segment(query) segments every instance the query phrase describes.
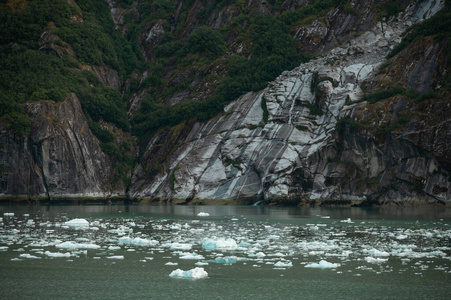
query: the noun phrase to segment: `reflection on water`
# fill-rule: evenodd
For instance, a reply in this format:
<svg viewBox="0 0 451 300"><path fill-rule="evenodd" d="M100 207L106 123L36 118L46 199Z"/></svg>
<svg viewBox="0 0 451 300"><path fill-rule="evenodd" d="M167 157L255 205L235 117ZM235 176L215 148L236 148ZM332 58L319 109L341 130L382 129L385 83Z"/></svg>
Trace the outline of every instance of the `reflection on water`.
<svg viewBox="0 0 451 300"><path fill-rule="evenodd" d="M451 280L451 213L449 209L433 207L405 208L349 208L234 206L164 206L130 205L0 205L0 286L10 299L87 298L97 299L134 298L179 299L219 298L228 299L293 299L382 298L448 298L451 289L447 283ZM170 278L170 273L179 268L186 271L201 268L209 274L206 279L190 280ZM50 284L54 285L54 289L42 289Z"/></svg>

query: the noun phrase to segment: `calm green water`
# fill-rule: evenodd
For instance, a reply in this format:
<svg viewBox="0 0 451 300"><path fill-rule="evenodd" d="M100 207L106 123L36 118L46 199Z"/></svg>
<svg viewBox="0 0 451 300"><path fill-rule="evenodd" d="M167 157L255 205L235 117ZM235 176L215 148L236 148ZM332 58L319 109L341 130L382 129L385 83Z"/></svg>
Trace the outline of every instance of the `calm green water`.
<svg viewBox="0 0 451 300"><path fill-rule="evenodd" d="M0 286L3 299L430 299L451 299L451 210L447 208L312 208L277 208L246 206L88 206L70 205L54 206L0 205ZM189 270L202 266L209 277L198 279L173 278L168 275L176 269ZM202 245L207 238L233 239L231 249L206 249ZM66 222L81 217L90 223L80 227L69 226ZM125 236L129 241L139 237L141 245L123 243ZM322 262L331 268L310 268ZM68 241L79 249L64 248ZM202 211L210 216L197 216ZM184 259L188 256L198 259Z"/></svg>

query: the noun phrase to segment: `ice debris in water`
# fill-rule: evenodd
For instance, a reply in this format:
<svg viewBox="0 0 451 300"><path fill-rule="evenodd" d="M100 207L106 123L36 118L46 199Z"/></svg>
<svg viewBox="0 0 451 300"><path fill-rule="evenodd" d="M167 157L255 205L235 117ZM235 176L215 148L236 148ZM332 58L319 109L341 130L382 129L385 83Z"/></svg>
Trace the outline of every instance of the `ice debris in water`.
<svg viewBox="0 0 451 300"><path fill-rule="evenodd" d="M223 238L219 238L213 237L215 238L209 238L205 240L202 244L202 248L208 250L236 250L238 246L235 240L231 238L227 238L227 239Z"/></svg>
<svg viewBox="0 0 451 300"><path fill-rule="evenodd" d="M192 244L180 243L172 243L170 247L171 250L191 250L192 248Z"/></svg>
<svg viewBox="0 0 451 300"><path fill-rule="evenodd" d="M205 212L200 212L196 215L199 216L203 217L210 216L210 214Z"/></svg>
<svg viewBox="0 0 451 300"><path fill-rule="evenodd" d="M3 213L4 217L13 217L14 215L14 213L4 213L4 215Z"/></svg>
<svg viewBox="0 0 451 300"><path fill-rule="evenodd" d="M117 255L115 256L109 256L105 258L109 259L113 259L120 260L124 259L124 256L122 255Z"/></svg>
<svg viewBox="0 0 451 300"><path fill-rule="evenodd" d="M100 246L95 244L89 243L77 243L70 241L66 241L68 242L65 242L58 244L55 245L56 248L73 250L78 249L99 249L100 247Z"/></svg>
<svg viewBox="0 0 451 300"><path fill-rule="evenodd" d="M184 254L179 257L180 259L193 260L201 260L205 259L205 257L199 254L193 253L186 253Z"/></svg>
<svg viewBox="0 0 451 300"><path fill-rule="evenodd" d="M64 223L64 224L70 228L77 229L84 228L88 228L89 226L89 222L85 219L80 219L76 218L78 219L73 219Z"/></svg>
<svg viewBox="0 0 451 300"><path fill-rule="evenodd" d="M331 263L324 260L322 260L318 263L311 263L306 265L305 267L310 268L318 268L322 269L329 268L336 268L340 266L340 264L336 263Z"/></svg>
<svg viewBox="0 0 451 300"><path fill-rule="evenodd" d="M143 246L148 246L146 247L158 245L160 243L159 242L155 240L144 239L137 237L138 238L122 237L118 239L118 243L121 245Z"/></svg>
<svg viewBox="0 0 451 300"><path fill-rule="evenodd" d="M171 272L169 276L173 278L193 279L197 279L204 278L208 277L208 273L201 267L197 267L195 268L190 270L184 271L180 269L177 269Z"/></svg>
<svg viewBox="0 0 451 300"><path fill-rule="evenodd" d="M378 263L387 262L388 260L388 258L384 259L385 258L376 258L369 256L371 257L365 257L365 261L369 263Z"/></svg>
<svg viewBox="0 0 451 300"><path fill-rule="evenodd" d="M351 220L351 218L348 218L344 220L341 220L342 223L353 223Z"/></svg>
<svg viewBox="0 0 451 300"><path fill-rule="evenodd" d="M44 253L46 256L58 258L63 257L69 257L72 255L68 252L64 253L56 252L45 251L45 253Z"/></svg>
<svg viewBox="0 0 451 300"><path fill-rule="evenodd" d="M287 261L283 262L284 261L279 261L273 265L275 266L273 267L292 267L293 265L291 261Z"/></svg>

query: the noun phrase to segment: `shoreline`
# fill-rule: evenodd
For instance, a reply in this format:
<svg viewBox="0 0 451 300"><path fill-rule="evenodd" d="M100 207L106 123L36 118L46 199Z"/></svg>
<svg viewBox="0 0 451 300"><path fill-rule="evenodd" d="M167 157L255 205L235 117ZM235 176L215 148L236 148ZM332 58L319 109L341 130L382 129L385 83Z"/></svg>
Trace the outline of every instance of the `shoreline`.
<svg viewBox="0 0 451 300"><path fill-rule="evenodd" d="M247 205L291 207L315 206L324 207L405 207L428 206L439 206L444 207L451 206L451 201L433 200L420 200L416 199L410 200L375 200L371 201L367 200L347 199L285 199L281 198L277 199L258 200L253 198L235 199L180 199L172 198L166 199L145 197L139 198L130 198L126 196L94 197L41 197L15 196L0 196L0 204L35 204L58 205L70 204L85 205L100 205L123 204L146 205L185 205L192 206L215 205Z"/></svg>

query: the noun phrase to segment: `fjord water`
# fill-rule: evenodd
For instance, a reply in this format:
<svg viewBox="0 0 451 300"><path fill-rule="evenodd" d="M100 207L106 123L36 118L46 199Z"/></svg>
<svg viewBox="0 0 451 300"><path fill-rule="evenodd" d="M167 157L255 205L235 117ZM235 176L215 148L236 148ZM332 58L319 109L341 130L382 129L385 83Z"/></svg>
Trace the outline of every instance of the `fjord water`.
<svg viewBox="0 0 451 300"><path fill-rule="evenodd" d="M450 299L451 292L451 209L444 207L393 208L325 208L313 207L291 208L252 206L157 206L135 205L16 205L2 204L0 208L0 286L3 299L414 299ZM194 279L169 277L175 269L190 270L201 266L208 274L208 278ZM217 249L201 246L209 238L220 242ZM73 226L66 222L75 219L84 219L88 222Z"/></svg>

